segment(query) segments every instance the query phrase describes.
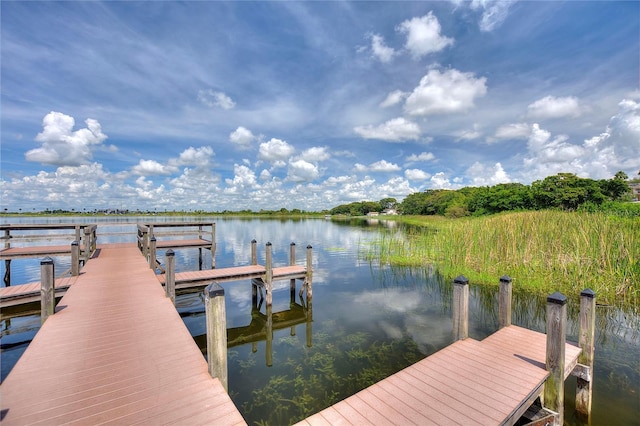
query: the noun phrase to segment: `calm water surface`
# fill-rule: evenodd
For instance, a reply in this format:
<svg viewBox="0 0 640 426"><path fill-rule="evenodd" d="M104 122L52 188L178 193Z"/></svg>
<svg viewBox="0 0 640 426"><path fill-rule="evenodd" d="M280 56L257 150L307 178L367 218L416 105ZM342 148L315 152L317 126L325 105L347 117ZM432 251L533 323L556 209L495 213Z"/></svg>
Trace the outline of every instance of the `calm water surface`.
<svg viewBox="0 0 640 426"><path fill-rule="evenodd" d="M319 219L277 220L205 218L216 223L216 267L224 267L249 264L251 239L258 241L259 262L264 264L264 243L272 242L275 267L288 264L289 244L295 242L298 263L304 264L307 244L313 246L313 300L311 306L298 297L291 303L288 281L276 282L272 309L276 326L270 343L254 336L264 329L261 320L267 312L264 303L258 307L253 306L251 281L224 283L230 344L228 352L230 395L249 424L283 425L292 423L328 406L452 343L451 285L430 268L400 268L380 267L363 260L359 249L376 238L384 227L394 225L381 222L339 222ZM598 306L592 425L640 424L640 317L637 310ZM8 374L39 328L39 314L1 320L2 380ZM496 289L472 285L470 304L470 336L480 340L497 329ZM98 223L98 243L135 241L135 223L147 221L178 221L175 217L117 217L98 217L91 223ZM545 299L515 289L513 323L544 332ZM204 352L205 319L202 294L198 292L177 296L176 306L189 330ZM39 281L39 259L12 261L12 283ZM198 269L198 249L176 250L176 270L181 271ZM586 424L573 417L572 406L575 395L575 379L568 378L566 424ZM577 302L569 306L569 340L577 340ZM3 223L43 222L42 218L4 218ZM87 218L49 218L49 223L88 222ZM55 258L56 271L69 268L68 259ZM305 320L305 311L311 308L312 321ZM205 251L205 268L212 266ZM4 276L4 262L0 262L0 274ZM278 327L279 321L288 321L284 327Z"/></svg>

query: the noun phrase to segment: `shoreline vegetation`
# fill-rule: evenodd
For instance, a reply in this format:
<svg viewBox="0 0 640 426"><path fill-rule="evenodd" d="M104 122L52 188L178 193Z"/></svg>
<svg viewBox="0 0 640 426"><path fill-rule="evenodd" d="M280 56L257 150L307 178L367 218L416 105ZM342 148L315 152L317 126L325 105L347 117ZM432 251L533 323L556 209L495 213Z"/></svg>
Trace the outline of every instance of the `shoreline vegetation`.
<svg viewBox="0 0 640 426"><path fill-rule="evenodd" d="M600 304L640 307L640 178L630 179L624 172L618 172L613 178L600 180L582 178L570 173L562 173L525 185L517 183L499 184L489 187L466 187L454 190L432 189L410 194L400 203L394 198L350 203L319 212L306 211L298 209L221 211L190 210L186 211L110 209L46 209L40 212L19 209L15 212L6 207L0 213L0 217L19 214L26 216L106 216L110 215L224 217L300 220L311 218L361 219L373 217L401 222L400 229L384 231L378 239L361 248L361 256L370 261L387 265L436 268L447 280L461 274L479 284L497 284L499 276L508 275L514 279L514 290L532 291L540 294L560 291L569 297L576 297L582 289L590 288L596 292ZM630 202L635 197L639 202Z"/></svg>
<svg viewBox="0 0 640 426"><path fill-rule="evenodd" d="M418 266L433 265L447 280L463 273L472 282L485 285L497 285L500 276L507 275L513 278L514 289L544 294L560 291L570 298L577 298L581 290L589 287L596 292L599 304L638 307L640 303L640 221L638 217L597 212L571 212L547 210L502 213L490 216L457 218L453 219L440 216L405 216L388 218L402 224L401 229L385 231L379 239L361 247L361 255L370 262L399 266Z"/></svg>

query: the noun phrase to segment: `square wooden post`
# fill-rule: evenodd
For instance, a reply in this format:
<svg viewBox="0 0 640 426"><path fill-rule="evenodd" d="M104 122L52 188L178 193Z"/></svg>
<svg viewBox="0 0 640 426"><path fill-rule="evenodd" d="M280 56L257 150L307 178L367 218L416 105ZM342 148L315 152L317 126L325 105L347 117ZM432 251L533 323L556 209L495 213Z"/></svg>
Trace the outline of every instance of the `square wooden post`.
<svg viewBox="0 0 640 426"><path fill-rule="evenodd" d="M305 248L307 249L306 254L306 271L305 284L307 295L307 303L310 304L312 297L312 288L313 276L312 263L313 259L312 252L312 247L313 246L309 245Z"/></svg>
<svg viewBox="0 0 640 426"><path fill-rule="evenodd" d="M558 425L563 425L564 421L564 394L565 362L567 310L566 304L568 299L561 293L557 292L547 297L547 315L546 332L547 336L546 349L546 368L549 372L549 376L546 381L544 387L544 407L558 413L556 419Z"/></svg>
<svg viewBox="0 0 640 426"><path fill-rule="evenodd" d="M49 316L54 314L55 306L55 269L53 259L49 257L45 257L40 263L41 267L41 324L43 324Z"/></svg>
<svg viewBox="0 0 640 426"><path fill-rule="evenodd" d="M165 254L166 261L165 276L165 288L166 296L170 298L173 304L175 305L175 254L173 250L169 249Z"/></svg>
<svg viewBox="0 0 640 426"><path fill-rule="evenodd" d="M214 282L206 287L204 291L205 299L206 324L207 336L207 356L209 372L211 376L220 380L225 390L228 392L227 342L226 317L224 290L218 283Z"/></svg>
<svg viewBox="0 0 640 426"><path fill-rule="evenodd" d="M266 244L266 254L265 267L266 271L265 276L266 303L267 306L272 306L273 273L272 250L272 243L268 242Z"/></svg>
<svg viewBox="0 0 640 426"><path fill-rule="evenodd" d="M295 266L296 262L296 245L294 242L290 242L290 254L289 265L291 266ZM296 279L290 279L290 302L293 303L295 302Z"/></svg>
<svg viewBox="0 0 640 426"><path fill-rule="evenodd" d="M507 326L511 325L512 319L512 280L509 276L505 275L500 278L499 303L499 328L507 327Z"/></svg>
<svg viewBox="0 0 640 426"><path fill-rule="evenodd" d="M580 308L579 345L582 351L579 357L578 362L583 366L583 374L577 377L576 400L576 410L579 416L589 419L591 413L593 373L595 342L595 331L596 297L595 292L590 289L585 289L580 294Z"/></svg>
<svg viewBox="0 0 640 426"><path fill-rule="evenodd" d="M466 339L468 336L469 301L469 291L468 280L465 276L461 275L454 279L453 300L453 335L454 341Z"/></svg>
<svg viewBox="0 0 640 426"><path fill-rule="evenodd" d="M257 242L254 238L251 242L251 265L257 265Z"/></svg>
<svg viewBox="0 0 640 426"><path fill-rule="evenodd" d="M80 267L80 249L78 240L76 240L71 243L71 276L78 276Z"/></svg>

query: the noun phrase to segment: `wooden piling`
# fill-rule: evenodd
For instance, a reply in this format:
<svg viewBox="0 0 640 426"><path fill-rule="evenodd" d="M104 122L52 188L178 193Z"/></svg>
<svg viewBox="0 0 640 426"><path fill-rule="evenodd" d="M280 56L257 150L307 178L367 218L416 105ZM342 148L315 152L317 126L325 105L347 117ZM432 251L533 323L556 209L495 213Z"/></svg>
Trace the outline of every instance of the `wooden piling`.
<svg viewBox="0 0 640 426"><path fill-rule="evenodd" d="M295 252L296 248L296 244L293 242L290 243L290 248L289 265L291 266L295 266L296 262L296 254ZM296 279L291 279L290 282L290 302L293 303L295 302Z"/></svg>
<svg viewBox="0 0 640 426"><path fill-rule="evenodd" d="M557 292L547 297L546 350L546 368L549 374L544 386L544 407L558 413L556 420L558 425L563 425L564 419L564 400L565 356L567 312L567 298L561 292Z"/></svg>
<svg viewBox="0 0 640 426"><path fill-rule="evenodd" d="M251 264L253 265L257 265L257 242L254 238L251 242Z"/></svg>
<svg viewBox="0 0 640 426"><path fill-rule="evenodd" d="M267 317L265 325L265 352L266 366L269 367L273 366L273 320L272 305L267 303L266 308L266 317Z"/></svg>
<svg viewBox="0 0 640 426"><path fill-rule="evenodd" d="M55 269L53 259L48 256L41 261L41 324L43 324L49 316L54 314L55 306Z"/></svg>
<svg viewBox="0 0 640 426"><path fill-rule="evenodd" d="M71 272L72 276L78 276L80 267L80 251L79 242L80 241L76 240L71 243Z"/></svg>
<svg viewBox="0 0 640 426"><path fill-rule="evenodd" d="M273 273L272 250L272 244L269 242L266 243L265 275L266 304L268 306L272 306Z"/></svg>
<svg viewBox="0 0 640 426"><path fill-rule="evenodd" d="M462 340L468 338L468 331L469 301L469 291L468 280L465 276L461 275L454 279L453 300L453 333L454 341Z"/></svg>
<svg viewBox="0 0 640 426"><path fill-rule="evenodd" d="M511 325L512 319L512 280L509 276L505 275L500 278L499 303L499 328L507 327L507 326Z"/></svg>
<svg viewBox="0 0 640 426"><path fill-rule="evenodd" d="M307 294L307 303L311 304L312 292L312 280L313 276L312 267L312 246L308 244L307 248L306 257L306 272L305 283Z"/></svg>
<svg viewBox="0 0 640 426"><path fill-rule="evenodd" d="M207 338L207 356L209 372L211 376L220 380L225 390L228 392L227 344L226 315L224 289L214 281L206 287L204 291L205 299L206 322Z"/></svg>
<svg viewBox="0 0 640 426"><path fill-rule="evenodd" d="M92 226L86 226L83 230L83 245L84 249L83 256L83 263L86 264L91 256L93 244L91 236L92 234Z"/></svg>
<svg viewBox="0 0 640 426"><path fill-rule="evenodd" d="M156 267L156 247L157 241L155 236L152 236L149 241L150 241L149 246L149 267L153 270L155 271Z"/></svg>
<svg viewBox="0 0 640 426"><path fill-rule="evenodd" d="M595 323L596 301L595 292L590 289L585 289L580 294L580 308L579 345L582 351L578 359L578 361L581 372L577 379L576 398L576 410L579 416L589 418L591 413L592 397L593 370L595 341Z"/></svg>
<svg viewBox="0 0 640 426"><path fill-rule="evenodd" d="M173 250L169 249L165 254L166 261L165 274L165 288L166 296L170 298L173 304L175 305L175 254Z"/></svg>
<svg viewBox="0 0 640 426"><path fill-rule="evenodd" d="M211 227L211 250L210 248L211 254L211 268L215 270L216 264L215 259L216 247L215 236L216 224L212 222Z"/></svg>

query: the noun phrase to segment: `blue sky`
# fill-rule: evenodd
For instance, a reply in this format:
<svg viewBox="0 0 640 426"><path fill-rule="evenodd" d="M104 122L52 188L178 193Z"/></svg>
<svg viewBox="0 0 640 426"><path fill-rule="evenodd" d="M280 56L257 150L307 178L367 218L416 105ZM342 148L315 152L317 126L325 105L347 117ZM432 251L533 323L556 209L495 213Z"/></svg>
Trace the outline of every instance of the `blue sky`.
<svg viewBox="0 0 640 426"><path fill-rule="evenodd" d="M196 210L285 209L322 210L349 202L394 197L400 201L410 193L427 189L531 182L564 171L596 179L611 178L619 169L634 177L640 168L640 1L480 1L423 2L383 1L131 2L1 2L1 189L3 209L18 210L119 208Z"/></svg>

